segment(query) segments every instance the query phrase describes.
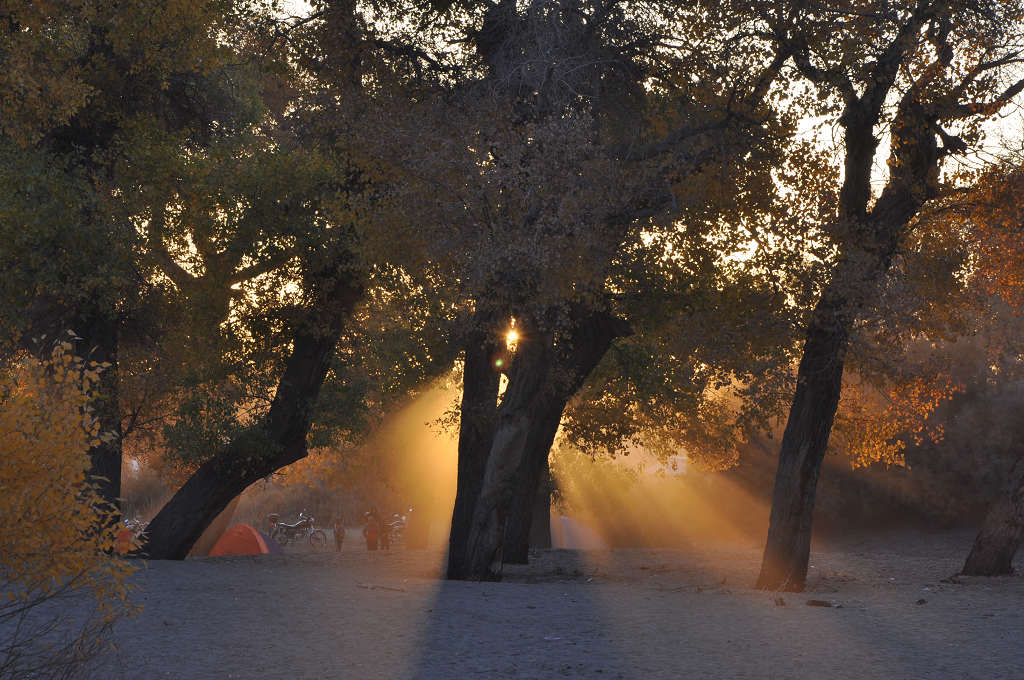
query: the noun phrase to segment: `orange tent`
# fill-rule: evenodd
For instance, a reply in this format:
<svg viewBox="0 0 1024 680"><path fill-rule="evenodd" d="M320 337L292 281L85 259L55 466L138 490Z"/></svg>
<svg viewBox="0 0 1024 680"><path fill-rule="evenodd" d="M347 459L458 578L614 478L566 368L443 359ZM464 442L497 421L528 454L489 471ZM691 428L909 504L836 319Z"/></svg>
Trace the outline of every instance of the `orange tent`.
<svg viewBox="0 0 1024 680"><path fill-rule="evenodd" d="M271 552L266 542L257 530L246 524L239 524L231 527L224 533L209 552L209 556L245 555L266 554Z"/></svg>

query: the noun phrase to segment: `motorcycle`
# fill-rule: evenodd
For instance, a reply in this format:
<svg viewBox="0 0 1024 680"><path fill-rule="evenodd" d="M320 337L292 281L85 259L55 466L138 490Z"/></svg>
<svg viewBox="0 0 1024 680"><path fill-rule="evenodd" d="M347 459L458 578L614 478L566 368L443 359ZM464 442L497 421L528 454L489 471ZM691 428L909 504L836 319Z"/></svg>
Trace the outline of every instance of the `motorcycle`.
<svg viewBox="0 0 1024 680"><path fill-rule="evenodd" d="M137 517L125 518L123 521L124 526L127 530L131 531L134 536L137 537L141 536L145 531L148 525L148 522L146 522Z"/></svg>
<svg viewBox="0 0 1024 680"><path fill-rule="evenodd" d="M395 513L388 519L383 522L391 544L395 545L404 543L405 535L408 526L409 516L413 510L409 507L408 514L403 514Z"/></svg>
<svg viewBox="0 0 1024 680"><path fill-rule="evenodd" d="M387 529L393 543L399 543L404 537L404 533L406 528L407 520L406 516L395 513L390 520L386 521Z"/></svg>
<svg viewBox="0 0 1024 680"><path fill-rule="evenodd" d="M316 528L314 518L303 511L299 513L297 522L290 524L275 520L271 533L271 538L279 544L284 546L293 541L308 540L310 545L315 549L326 547L327 537L324 531Z"/></svg>

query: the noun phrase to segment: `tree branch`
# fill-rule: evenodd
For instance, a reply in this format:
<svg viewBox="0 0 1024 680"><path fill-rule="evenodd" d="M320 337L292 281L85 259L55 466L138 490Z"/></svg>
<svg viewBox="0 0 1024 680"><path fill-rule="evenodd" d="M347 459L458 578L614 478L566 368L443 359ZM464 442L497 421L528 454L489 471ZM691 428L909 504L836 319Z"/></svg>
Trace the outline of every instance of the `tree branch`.
<svg viewBox="0 0 1024 680"><path fill-rule="evenodd" d="M178 288L187 294L196 286L198 279L187 271L172 258L163 241L163 232L166 221L165 207L162 203L157 207L155 207L147 226L147 242L151 255L159 267Z"/></svg>
<svg viewBox="0 0 1024 680"><path fill-rule="evenodd" d="M973 102L965 104L957 104L943 117L952 120L960 120L974 116L991 116L997 113L1012 99L1024 90L1024 78L1009 86L1000 94L992 100L987 102Z"/></svg>
<svg viewBox="0 0 1024 680"><path fill-rule="evenodd" d="M265 260L236 271L229 281L230 284L238 284L250 280L259 276L270 272L286 264L295 254L286 250L270 257Z"/></svg>
<svg viewBox="0 0 1024 680"><path fill-rule="evenodd" d="M819 85L829 85L836 89L842 98L845 106L849 107L856 105L858 99L855 89L846 74L835 70L817 67L811 63L809 49L806 45L797 46L781 42L783 52L789 51L793 58L794 63L801 74L813 83Z"/></svg>
<svg viewBox="0 0 1024 680"><path fill-rule="evenodd" d="M892 87L909 50L916 41L921 30L927 21L937 16L936 3L921 1L908 22L903 25L893 40L877 59L869 71L870 76L861 100L864 104L871 120L877 120L887 96Z"/></svg>

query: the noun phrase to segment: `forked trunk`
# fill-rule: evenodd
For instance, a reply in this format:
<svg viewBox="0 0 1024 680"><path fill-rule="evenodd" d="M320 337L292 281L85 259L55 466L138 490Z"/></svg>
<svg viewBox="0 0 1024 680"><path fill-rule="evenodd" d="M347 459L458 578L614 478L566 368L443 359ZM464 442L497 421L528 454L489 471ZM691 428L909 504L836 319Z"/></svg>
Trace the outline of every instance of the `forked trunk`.
<svg viewBox="0 0 1024 680"><path fill-rule="evenodd" d="M540 446L542 434L536 424L536 419L546 412L545 406L551 387L548 383L551 365L551 348L547 342L537 341L521 344L500 408L491 449L488 456L479 496L476 502L465 546L466 573L464 577L473 580L493 580L500 579L505 522L514 493L517 489L516 480L530 453Z"/></svg>
<svg viewBox="0 0 1024 680"><path fill-rule="evenodd" d="M614 339L632 333L628 324L605 313L592 312L577 322L566 346L561 348L558 368L565 372L559 389L554 396L555 403L548 412L548 417L539 419L537 423L541 435L539 448L530 454L520 479L521 486L515 495L506 523L504 542L504 560L509 563L527 563L530 548L549 549L552 545L550 519L551 493L549 453L566 405L601 361Z"/></svg>
<svg viewBox="0 0 1024 680"><path fill-rule="evenodd" d="M771 509L769 532L756 588L767 590L802 591L805 585L809 556L816 486L841 392L844 358L849 332L838 311L841 303L826 297L817 305L808 333L798 372L796 392L782 440Z"/></svg>
<svg viewBox="0 0 1024 680"><path fill-rule="evenodd" d="M972 549L960 573L972 576L992 576L1012 574L1014 557L1024 535L1024 455L1017 460L1010 474L1006 490L990 509L974 542Z"/></svg>
<svg viewBox="0 0 1024 680"><path fill-rule="evenodd" d="M847 105L841 120L845 130L845 177L839 200L839 232L846 232L848 251L839 263L813 312L799 368L797 385L781 447L772 503L769 531L757 587L766 590L802 591L806 583L816 486L841 392L844 357L854 316L883 281L898 248L905 229L927 199L935 195L939 152L933 127L935 120L916 98L917 87L906 90L890 127L892 137L889 180L869 212L871 165L877 143L874 132L884 95L865 97Z"/></svg>
<svg viewBox="0 0 1024 680"><path fill-rule="evenodd" d="M461 551L466 569L459 578L475 580L495 580L500 578L506 527L513 499L519 493L532 500L537 488L537 482L522 481L526 473L539 477L539 472L524 466L542 464L547 456L565 405L597 365L615 338L629 333L628 325L606 313L576 309L577 315L570 337L556 346L540 332L527 332L533 338L521 342L509 378L509 382L500 407L491 449L486 459L486 467L465 545L450 545L450 554Z"/></svg>
<svg viewBox="0 0 1024 680"><path fill-rule="evenodd" d="M457 488L450 533L447 567L447 579L463 579L468 577L468 565L465 561L465 546L469 533L476 501L479 496L488 456L493 440L497 417L497 406L500 372L494 363L499 351L500 336L493 332L491 317L478 313L474 321L475 330L465 347L464 375L458 450Z"/></svg>

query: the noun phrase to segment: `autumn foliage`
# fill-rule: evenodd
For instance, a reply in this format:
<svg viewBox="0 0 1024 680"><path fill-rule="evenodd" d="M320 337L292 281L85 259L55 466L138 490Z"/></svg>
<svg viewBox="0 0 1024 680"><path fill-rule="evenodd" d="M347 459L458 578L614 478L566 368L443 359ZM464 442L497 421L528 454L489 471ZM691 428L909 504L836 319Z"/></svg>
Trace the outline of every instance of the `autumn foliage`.
<svg viewBox="0 0 1024 680"><path fill-rule="evenodd" d="M116 509L104 503L87 478L89 448L103 436L88 406L104 367L72 356L70 342L62 342L43 363L24 357L0 374L0 512L4 525L0 540L0 677L61 677L103 648L103 635L118 618L133 611L126 599L130 587L126 579L134 569L125 560L111 556L118 546L119 515Z"/></svg>
<svg viewBox="0 0 1024 680"><path fill-rule="evenodd" d="M1021 238L1024 221L1024 203L1019 199L1024 188L1024 169L1014 163L990 171L977 185L969 216L978 249L976 273L978 280L986 290L999 296L1010 305L1017 308L1024 306L1024 270L1020 265L1024 260L1024 242Z"/></svg>

